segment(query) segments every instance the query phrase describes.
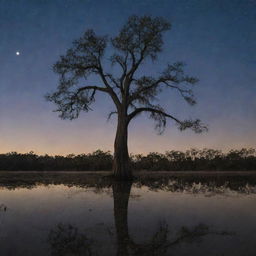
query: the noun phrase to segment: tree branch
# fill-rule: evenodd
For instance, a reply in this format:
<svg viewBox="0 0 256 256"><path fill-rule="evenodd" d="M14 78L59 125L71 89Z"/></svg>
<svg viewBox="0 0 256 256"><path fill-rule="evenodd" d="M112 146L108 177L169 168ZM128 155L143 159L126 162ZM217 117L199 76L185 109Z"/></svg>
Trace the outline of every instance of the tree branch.
<svg viewBox="0 0 256 256"><path fill-rule="evenodd" d="M106 92L108 93L108 92L107 88L96 86L85 86L80 88L77 90L77 94L78 93L85 90L92 90L90 89L95 90Z"/></svg>
<svg viewBox="0 0 256 256"><path fill-rule="evenodd" d="M117 95L113 89L109 84L106 78L107 75L104 74L100 60L99 61L99 69L98 67L99 74L111 97L117 108L118 109L120 109L121 103Z"/></svg>
<svg viewBox="0 0 256 256"><path fill-rule="evenodd" d="M151 118L158 122L157 123L156 128L160 130L159 131L160 135L163 131L166 125L166 118L169 118L175 121L181 131L188 129L188 128L192 130L196 133L201 133L207 131L208 131L208 127L206 125L202 124L200 120L199 119L191 120L186 120L182 121L167 113L161 109L154 108L150 107L141 107L143 108L138 108L136 109L128 115L128 122L129 122L136 116L140 113L143 112L150 112L151 114Z"/></svg>
<svg viewBox="0 0 256 256"><path fill-rule="evenodd" d="M178 123L178 124L182 124L182 121L179 120L171 115L170 115L166 113L161 110L156 109L148 107L141 107L143 108L138 108L133 111L133 112L128 115L128 121L130 121L136 116L142 112L151 112L159 114L172 119Z"/></svg>
<svg viewBox="0 0 256 256"><path fill-rule="evenodd" d="M136 80L136 83L138 87L130 96L128 101L130 105L130 103L141 98L141 96L145 96L155 94L155 90L161 86L161 85L165 85L167 87L178 90L182 97L191 105L197 104L193 94L192 89L182 88L180 86L180 84L185 83L192 85L199 81L197 78L185 75L183 70L184 64L180 62L177 62L172 65L168 65L167 67L157 79L152 77L144 76Z"/></svg>

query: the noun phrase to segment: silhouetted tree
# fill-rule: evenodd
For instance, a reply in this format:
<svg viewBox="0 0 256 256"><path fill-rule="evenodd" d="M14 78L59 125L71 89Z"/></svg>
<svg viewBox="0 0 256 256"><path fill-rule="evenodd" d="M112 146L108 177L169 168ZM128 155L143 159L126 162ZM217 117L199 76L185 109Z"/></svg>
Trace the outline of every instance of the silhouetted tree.
<svg viewBox="0 0 256 256"><path fill-rule="evenodd" d="M148 60L156 60L158 55L162 50L163 43L162 36L165 31L170 30L171 26L169 22L162 18L158 17L145 16L139 17L135 15L130 17L117 36L109 39L107 36L97 36L93 30L87 30L82 37L73 42L73 47L68 50L53 67L54 71L59 75L59 84L57 90L53 93L46 96L48 100L53 102L59 107L55 110L60 112L60 117L64 119L73 119L78 117L81 111L87 111L91 110L91 106L94 102L96 93L100 92L109 95L115 106L115 110L109 114L109 118L113 114L117 114L118 118L116 136L114 146L114 152L113 171L115 176L122 179L128 179L132 177L127 144L128 134L128 126L131 120L143 112L147 112L152 119L156 122L156 128L161 133L165 127L168 118L173 120L178 126L180 130L191 129L197 133L207 130L206 126L202 125L199 119L193 120L181 120L168 113L161 105L157 104L157 95L165 88L176 90L180 93L181 97L191 105L196 103L191 87L199 80L194 77L188 76L183 72L184 64L180 62L170 64L156 77L149 75L138 76L138 69ZM105 64L107 59L103 60L108 43L112 48L111 55L108 59L110 62L110 66L117 65L116 72L110 73L108 72ZM83 80L87 80L91 75L99 77L100 81L99 84L83 84Z"/></svg>

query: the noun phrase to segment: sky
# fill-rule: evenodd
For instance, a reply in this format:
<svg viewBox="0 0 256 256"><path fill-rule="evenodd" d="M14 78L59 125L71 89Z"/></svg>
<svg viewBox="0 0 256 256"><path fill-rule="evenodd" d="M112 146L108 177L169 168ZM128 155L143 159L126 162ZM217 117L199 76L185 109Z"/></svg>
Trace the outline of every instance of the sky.
<svg viewBox="0 0 256 256"><path fill-rule="evenodd" d="M98 149L113 151L116 123L116 118L107 122L107 114L115 108L108 97L98 96L91 112L82 113L78 119L72 121L60 119L54 110L55 106L44 99L44 95L55 90L58 83L58 76L52 72L52 66L67 49L71 47L73 41L81 36L85 30L92 28L97 34L115 36L131 14L148 15L164 17L171 22L173 28L164 35L164 46L157 62L145 65L139 72L149 75L161 71L167 63L182 61L186 63L186 72L201 79L194 89L198 104L192 107L171 91L165 91L161 96L161 104L171 113L182 119L190 118L199 118L209 126L209 132L202 134L196 134L191 131L180 132L173 123L169 121L164 134L158 135L154 129L154 123L143 115L135 119L129 127L129 150L133 153L164 152L168 150L183 150L191 148L212 148L226 150L248 147L256 147L256 25L256 0L96 0L0 0L0 153L15 151L23 153L31 151L40 154L60 155L86 153L92 152Z"/></svg>

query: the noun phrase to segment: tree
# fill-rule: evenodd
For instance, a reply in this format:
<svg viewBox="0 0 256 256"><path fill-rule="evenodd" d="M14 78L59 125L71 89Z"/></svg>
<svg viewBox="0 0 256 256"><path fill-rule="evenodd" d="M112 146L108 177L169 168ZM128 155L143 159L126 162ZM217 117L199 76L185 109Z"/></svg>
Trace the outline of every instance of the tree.
<svg viewBox="0 0 256 256"><path fill-rule="evenodd" d="M157 104L157 95L165 88L177 90L185 101L191 105L196 103L192 90L192 86L198 82L197 78L189 76L184 73L184 64L180 62L168 65L157 78L150 75L145 75L138 77L138 70L146 61L150 60L155 61L158 55L162 50L163 42L162 36L165 31L170 30L171 26L169 22L160 17L144 16L140 17L133 14L122 28L117 36L112 38L105 36L97 36L93 30L87 30L82 37L73 42L73 47L68 50L65 55L60 57L53 67L54 72L59 75L59 83L56 91L46 96L47 100L54 102L58 106L56 111L60 112L60 117L64 119L73 119L78 117L81 111L89 111L95 100L95 95L99 92L109 95L115 106L115 110L109 114L109 119L113 114L117 114L117 127L114 145L114 149L113 172L115 177L122 179L130 179L132 176L130 165L127 142L128 136L128 125L135 117L144 112L148 113L150 118L156 121L156 128L162 133L166 125L167 119L173 120L181 131L189 128L198 133L205 131L207 127L201 123L200 119L192 120L181 120L168 113L164 108ZM83 84L92 76L96 76L100 79L100 84ZM107 69L106 61L110 61L110 66L118 66L111 74ZM108 44L112 49L110 58L104 58Z"/></svg>

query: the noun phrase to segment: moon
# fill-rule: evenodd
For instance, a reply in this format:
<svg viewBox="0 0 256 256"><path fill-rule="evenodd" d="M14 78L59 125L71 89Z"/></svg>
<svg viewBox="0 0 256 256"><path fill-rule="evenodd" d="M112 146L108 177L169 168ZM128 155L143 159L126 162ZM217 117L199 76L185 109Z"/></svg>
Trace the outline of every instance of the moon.
<svg viewBox="0 0 256 256"><path fill-rule="evenodd" d="M19 56L20 54L19 50L18 52L17 50L16 55Z"/></svg>

